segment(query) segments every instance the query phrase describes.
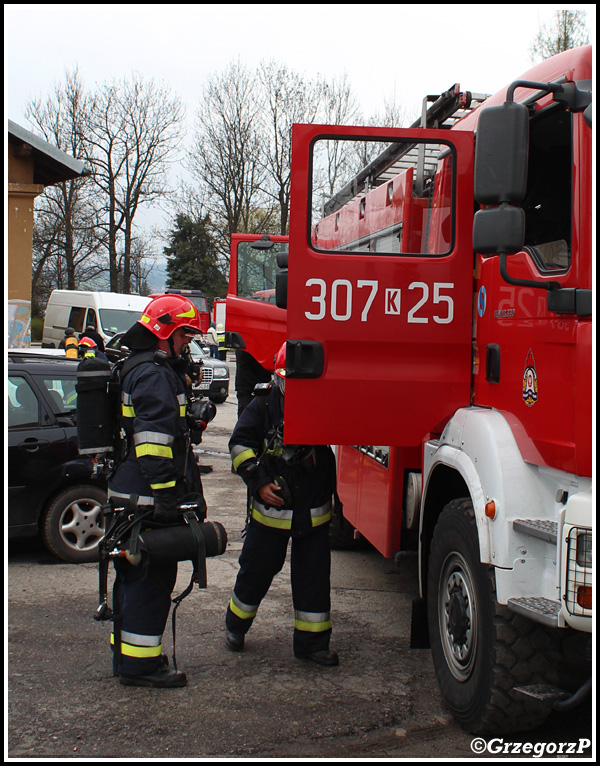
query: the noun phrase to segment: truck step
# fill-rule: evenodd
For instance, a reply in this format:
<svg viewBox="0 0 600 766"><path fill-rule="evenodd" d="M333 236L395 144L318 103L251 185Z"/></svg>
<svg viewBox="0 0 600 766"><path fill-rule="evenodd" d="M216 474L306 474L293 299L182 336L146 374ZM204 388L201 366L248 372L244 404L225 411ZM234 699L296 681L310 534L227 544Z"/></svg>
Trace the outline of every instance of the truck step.
<svg viewBox="0 0 600 766"><path fill-rule="evenodd" d="M516 695L529 699L535 700L545 705L550 706L559 701L566 699L570 696L567 692L549 684L534 684L529 686L513 687L512 692Z"/></svg>
<svg viewBox="0 0 600 766"><path fill-rule="evenodd" d="M530 536L535 537L553 544L557 543L557 522L540 519L514 519L512 523L514 530Z"/></svg>
<svg viewBox="0 0 600 766"><path fill-rule="evenodd" d="M547 599L543 597L521 597L519 598L513 598L508 600L508 607L515 612L525 616L534 621L545 625L549 627L558 627L558 617L561 607L560 602Z"/></svg>

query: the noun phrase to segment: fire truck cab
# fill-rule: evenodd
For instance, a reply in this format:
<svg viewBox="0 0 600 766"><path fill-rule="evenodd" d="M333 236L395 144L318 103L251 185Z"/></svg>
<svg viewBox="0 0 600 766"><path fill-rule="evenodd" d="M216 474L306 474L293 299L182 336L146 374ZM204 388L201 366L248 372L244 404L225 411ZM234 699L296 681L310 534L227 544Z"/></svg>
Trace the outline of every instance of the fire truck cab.
<svg viewBox="0 0 600 766"><path fill-rule="evenodd" d="M455 86L424 107L422 119L407 129L303 125L293 127L292 192L288 265L277 302L286 308L287 359L284 438L289 444L320 443L344 445L338 448L338 490L345 512L337 527L366 537L387 558L416 541L419 552L420 596L415 609L415 646L420 615L424 615L440 690L451 712L468 731L508 731L536 727L552 710L576 704L590 692L592 608L592 209L591 46L566 52L543 62L494 97L474 97ZM575 645L581 671L563 673L565 653ZM367 362L372 372L367 381L362 373Z"/></svg>

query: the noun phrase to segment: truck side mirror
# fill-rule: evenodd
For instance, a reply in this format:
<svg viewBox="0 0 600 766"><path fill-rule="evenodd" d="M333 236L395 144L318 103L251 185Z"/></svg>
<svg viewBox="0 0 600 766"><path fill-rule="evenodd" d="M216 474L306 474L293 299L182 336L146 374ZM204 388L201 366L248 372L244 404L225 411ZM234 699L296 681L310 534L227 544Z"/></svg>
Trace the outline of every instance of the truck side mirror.
<svg viewBox="0 0 600 766"><path fill-rule="evenodd" d="M526 194L529 141L528 109L522 104L508 101L501 105L482 109L477 126L475 158L475 174L474 189L476 201L482 204L499 204L504 203L519 204Z"/></svg>
<svg viewBox="0 0 600 766"><path fill-rule="evenodd" d="M276 305L278 308L287 309L287 295L288 273L287 269L281 270L276 273Z"/></svg>
<svg viewBox="0 0 600 766"><path fill-rule="evenodd" d="M287 309L287 299L288 263L289 251L285 250L277 253L276 258L277 264L280 270L276 274L276 306L280 308Z"/></svg>
<svg viewBox="0 0 600 766"><path fill-rule="evenodd" d="M476 212L473 221L473 250L484 255L490 255L500 253L511 254L520 251L523 247L525 236L525 214L522 208L513 206L504 203L496 207L485 208Z"/></svg>

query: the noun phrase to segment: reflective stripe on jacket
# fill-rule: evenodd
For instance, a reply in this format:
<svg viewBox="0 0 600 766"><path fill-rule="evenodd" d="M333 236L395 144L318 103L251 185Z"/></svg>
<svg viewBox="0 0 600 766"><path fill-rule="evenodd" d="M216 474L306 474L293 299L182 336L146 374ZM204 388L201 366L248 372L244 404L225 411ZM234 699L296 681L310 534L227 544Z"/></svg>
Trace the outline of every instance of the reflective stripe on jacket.
<svg viewBox="0 0 600 766"><path fill-rule="evenodd" d="M306 534L331 520L332 510L332 499L335 483L335 460L330 448L326 446L317 446L298 453L308 455L311 459L295 462L283 458L294 452L294 448L282 444L280 436L271 440L275 428L282 420L280 393L275 386L267 396L254 397L239 417L229 442L229 447L234 470L243 478L251 492L250 522L287 533ZM292 499L282 507L266 506L260 498L257 490L278 478L289 490Z"/></svg>
<svg viewBox="0 0 600 766"><path fill-rule="evenodd" d="M186 394L183 379L173 369L170 363L157 363L151 359L138 365L124 375L121 386L121 423L126 435L128 447L126 457L117 467L109 482L109 497L124 499L132 495L139 495L138 504L152 505L154 493L169 490L177 486L183 488L184 472L187 480L185 491L202 492L200 475L189 442L189 433L186 415Z"/></svg>

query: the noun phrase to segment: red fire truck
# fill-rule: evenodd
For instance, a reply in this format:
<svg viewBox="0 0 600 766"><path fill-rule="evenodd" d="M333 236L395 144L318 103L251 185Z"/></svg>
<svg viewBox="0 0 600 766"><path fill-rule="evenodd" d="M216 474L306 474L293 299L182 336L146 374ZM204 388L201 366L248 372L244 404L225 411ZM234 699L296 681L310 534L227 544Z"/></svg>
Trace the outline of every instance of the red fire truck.
<svg viewBox="0 0 600 766"><path fill-rule="evenodd" d="M338 489L344 508L336 532L363 536L387 558L416 542L419 553L420 597L414 607L414 645L418 645L420 621L424 614L439 687L449 710L468 731L507 731L536 727L551 710L572 707L590 693L592 606L592 208L591 47L583 47L548 59L492 98L474 97L455 86L439 97L426 97L422 119L406 130L295 124L293 131L292 190L288 268L278 276L278 325L270 315L243 314L235 281L228 296L228 329L237 331L254 355L269 346L260 363L267 367L282 336L287 342L285 442L346 445L338 448ZM237 306L237 320L229 326L230 307Z"/></svg>

